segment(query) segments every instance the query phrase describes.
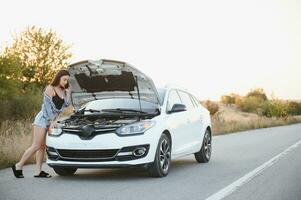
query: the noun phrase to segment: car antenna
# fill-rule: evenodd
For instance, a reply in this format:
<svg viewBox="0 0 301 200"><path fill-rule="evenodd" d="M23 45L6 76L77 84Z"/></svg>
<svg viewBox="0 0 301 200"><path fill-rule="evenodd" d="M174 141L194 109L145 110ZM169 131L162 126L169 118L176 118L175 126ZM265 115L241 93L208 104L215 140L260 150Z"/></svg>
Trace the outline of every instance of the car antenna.
<svg viewBox="0 0 301 200"><path fill-rule="evenodd" d="M140 111L141 111L140 114L140 119L141 121L142 112L141 101L140 97L140 93L138 83L138 79L137 75L135 75L136 83L137 90L139 103Z"/></svg>

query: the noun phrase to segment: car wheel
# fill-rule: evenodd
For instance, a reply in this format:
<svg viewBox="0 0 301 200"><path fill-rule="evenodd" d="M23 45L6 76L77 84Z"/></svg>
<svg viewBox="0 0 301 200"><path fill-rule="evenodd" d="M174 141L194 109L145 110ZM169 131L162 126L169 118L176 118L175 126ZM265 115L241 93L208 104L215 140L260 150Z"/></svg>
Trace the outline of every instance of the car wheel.
<svg viewBox="0 0 301 200"><path fill-rule="evenodd" d="M212 139L210 130L207 129L204 135L203 143L201 148L200 151L194 154L195 156L196 161L200 163L205 163L209 162L210 158L211 158L212 146Z"/></svg>
<svg viewBox="0 0 301 200"><path fill-rule="evenodd" d="M153 177L163 177L167 175L168 174L171 162L171 144L170 140L168 136L164 134L162 134L157 147L155 159L153 163L151 164L150 165L148 170L150 175Z"/></svg>
<svg viewBox="0 0 301 200"><path fill-rule="evenodd" d="M72 175L76 172L77 168L73 168L59 167L53 167L54 171L59 175L64 176L68 176Z"/></svg>

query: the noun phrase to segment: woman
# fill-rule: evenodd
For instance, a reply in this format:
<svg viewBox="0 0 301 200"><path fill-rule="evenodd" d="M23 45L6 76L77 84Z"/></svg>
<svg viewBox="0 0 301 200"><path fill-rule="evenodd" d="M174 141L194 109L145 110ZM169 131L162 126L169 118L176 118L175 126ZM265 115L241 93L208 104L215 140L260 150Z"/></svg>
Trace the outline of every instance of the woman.
<svg viewBox="0 0 301 200"><path fill-rule="evenodd" d="M56 75L51 84L47 86L44 92L44 97L42 107L40 112L36 116L33 123L33 129L34 133L33 142L31 146L25 151L20 161L11 167L16 178L24 178L22 171L22 168L27 160L36 152L36 171L34 177L40 177L49 178L52 176L46 172L41 170L45 151L46 136L47 132L51 132L54 125L55 121L58 116L69 104L70 95L69 82L69 75L68 71L64 70L60 70Z"/></svg>

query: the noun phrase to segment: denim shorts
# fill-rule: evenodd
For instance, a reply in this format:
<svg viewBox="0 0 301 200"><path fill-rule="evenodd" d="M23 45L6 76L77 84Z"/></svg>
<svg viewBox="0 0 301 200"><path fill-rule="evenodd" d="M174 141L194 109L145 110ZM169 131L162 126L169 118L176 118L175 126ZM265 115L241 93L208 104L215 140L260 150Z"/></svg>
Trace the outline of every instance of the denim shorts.
<svg viewBox="0 0 301 200"><path fill-rule="evenodd" d="M34 120L33 125L34 125L44 128L48 128L50 126L50 122L43 116L43 112L41 110L36 116Z"/></svg>

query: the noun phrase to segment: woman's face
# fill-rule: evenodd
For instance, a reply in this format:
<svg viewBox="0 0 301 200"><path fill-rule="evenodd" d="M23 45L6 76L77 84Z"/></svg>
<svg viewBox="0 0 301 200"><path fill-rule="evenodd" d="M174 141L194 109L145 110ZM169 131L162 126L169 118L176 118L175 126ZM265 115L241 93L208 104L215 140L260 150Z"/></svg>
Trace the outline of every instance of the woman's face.
<svg viewBox="0 0 301 200"><path fill-rule="evenodd" d="M65 88L65 87L69 80L69 76L67 75L65 75L61 77L60 80L60 86L64 88Z"/></svg>

